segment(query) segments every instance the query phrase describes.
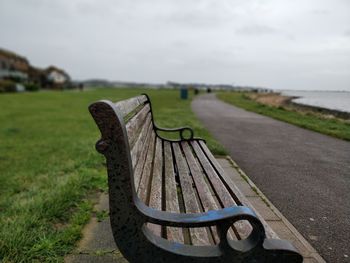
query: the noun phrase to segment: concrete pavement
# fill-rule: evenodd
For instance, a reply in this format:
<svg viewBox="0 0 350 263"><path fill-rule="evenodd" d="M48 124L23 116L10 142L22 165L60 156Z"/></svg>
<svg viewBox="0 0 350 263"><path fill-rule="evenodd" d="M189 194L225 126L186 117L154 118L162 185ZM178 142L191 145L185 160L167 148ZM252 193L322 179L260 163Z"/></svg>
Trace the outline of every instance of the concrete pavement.
<svg viewBox="0 0 350 263"><path fill-rule="evenodd" d="M350 142L344 141L304 129L232 106L216 99L215 94L208 94L197 97L192 103L192 109L205 126L225 147L238 164L272 202L321 254L329 262L350 262L350 159Z"/></svg>

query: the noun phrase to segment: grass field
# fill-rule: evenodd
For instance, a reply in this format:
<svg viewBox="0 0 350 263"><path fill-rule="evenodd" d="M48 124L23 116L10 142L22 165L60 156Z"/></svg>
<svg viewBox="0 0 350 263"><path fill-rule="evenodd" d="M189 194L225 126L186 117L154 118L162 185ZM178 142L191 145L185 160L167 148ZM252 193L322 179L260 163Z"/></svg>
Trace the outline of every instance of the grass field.
<svg viewBox="0 0 350 263"><path fill-rule="evenodd" d="M47 92L0 95L0 237L0 262L53 262L62 261L65 254L70 251L80 236L82 227L90 217L92 206L91 196L106 188L106 174L102 158L94 149L94 145L99 136L98 130L86 109L90 103L99 99L119 100L145 92L149 94L154 104L155 119L161 126L172 127L187 125L193 127L197 136L207 139L210 148L217 154L225 153L224 149L205 131L190 109L190 100L180 100L178 91L166 90L115 89L98 89L84 92Z"/></svg>
<svg viewBox="0 0 350 263"><path fill-rule="evenodd" d="M342 139L346 140L350 140L350 123L343 120L322 118L321 116L317 116L316 114L299 112L286 109L282 107L274 107L261 104L249 98L246 93L234 92L223 92L218 94L218 98L226 102L247 110L251 111L274 118L283 121L308 129L325 134Z"/></svg>

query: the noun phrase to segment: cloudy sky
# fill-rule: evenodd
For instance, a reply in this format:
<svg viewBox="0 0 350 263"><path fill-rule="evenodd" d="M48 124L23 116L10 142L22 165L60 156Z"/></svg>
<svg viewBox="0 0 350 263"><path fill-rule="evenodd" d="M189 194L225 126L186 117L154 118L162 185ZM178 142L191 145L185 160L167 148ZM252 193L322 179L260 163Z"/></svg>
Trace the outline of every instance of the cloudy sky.
<svg viewBox="0 0 350 263"><path fill-rule="evenodd" d="M199 82L262 86L275 89L295 89L350 90L350 0L200 0L194 1L180 0L5 0L0 0L0 47L12 50L26 56L33 65L44 67L53 64L63 68L75 79L104 78L115 80L150 82L164 82L169 80L181 82Z"/></svg>

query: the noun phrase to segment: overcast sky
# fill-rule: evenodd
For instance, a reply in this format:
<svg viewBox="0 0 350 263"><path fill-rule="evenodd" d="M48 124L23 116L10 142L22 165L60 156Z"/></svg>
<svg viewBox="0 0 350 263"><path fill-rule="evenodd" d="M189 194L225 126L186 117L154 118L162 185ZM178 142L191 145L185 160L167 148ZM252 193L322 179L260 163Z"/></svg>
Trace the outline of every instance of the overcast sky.
<svg viewBox="0 0 350 263"><path fill-rule="evenodd" d="M181 0L5 0L0 0L0 47L12 50L26 56L33 65L44 67L53 64L63 68L75 79L104 78L115 80L150 82L165 82L169 80L181 82L199 82L262 86L275 89L297 89L350 90L350 0L199 0L193 1Z"/></svg>

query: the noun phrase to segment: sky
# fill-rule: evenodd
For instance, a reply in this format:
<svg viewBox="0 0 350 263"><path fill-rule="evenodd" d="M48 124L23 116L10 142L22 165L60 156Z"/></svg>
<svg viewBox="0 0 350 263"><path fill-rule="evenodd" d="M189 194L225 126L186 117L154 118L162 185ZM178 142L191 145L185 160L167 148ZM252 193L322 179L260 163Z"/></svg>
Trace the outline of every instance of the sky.
<svg viewBox="0 0 350 263"><path fill-rule="evenodd" d="M350 0L198 0L194 1L180 0L0 0L0 47L14 51L27 57L34 66L45 67L52 64L64 69L76 80L96 78L125 81L163 83L167 81L211 83L256 86L274 89L321 90L350 90Z"/></svg>

